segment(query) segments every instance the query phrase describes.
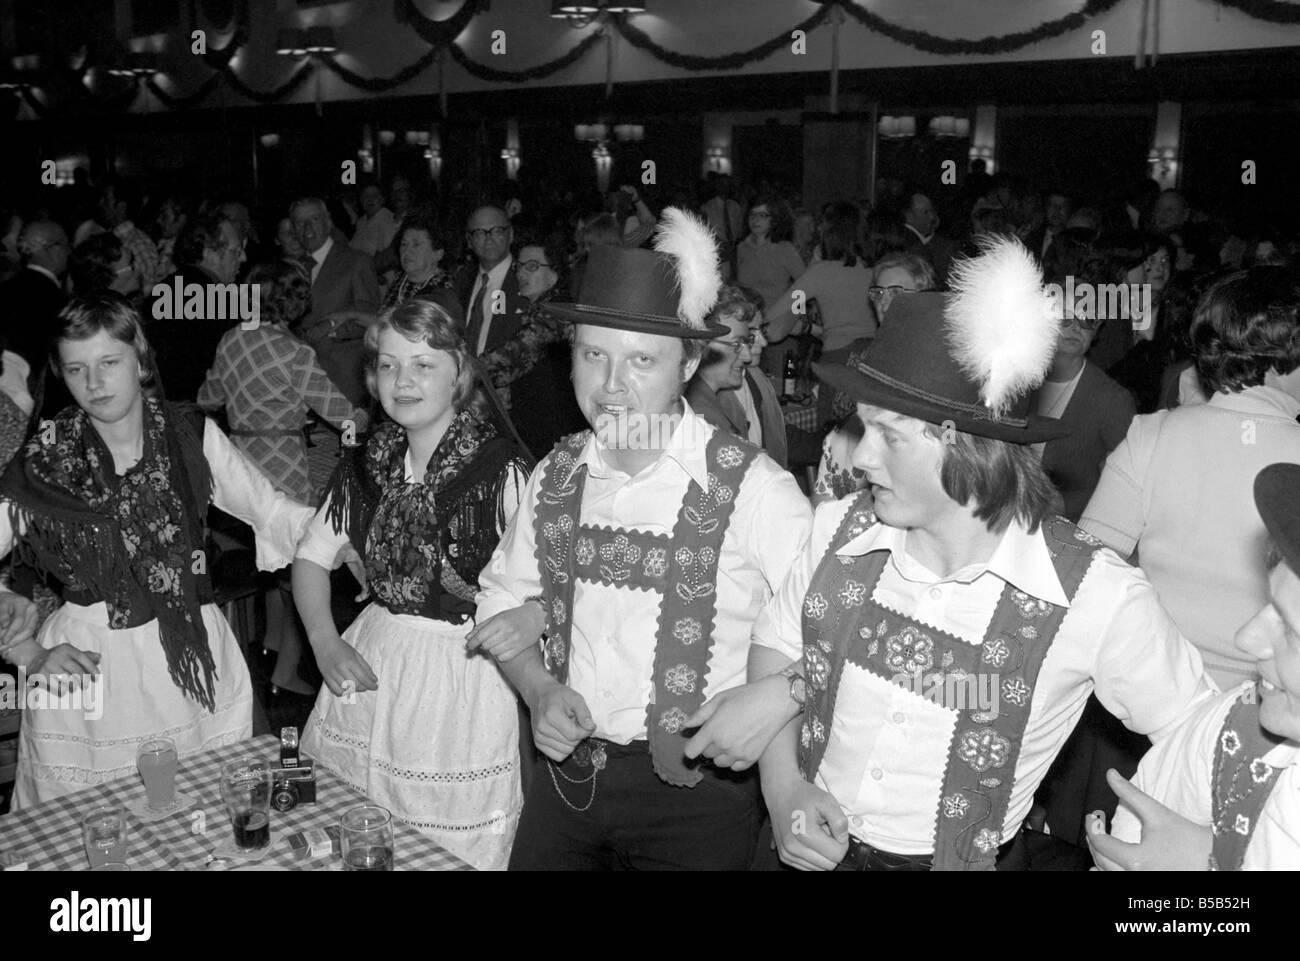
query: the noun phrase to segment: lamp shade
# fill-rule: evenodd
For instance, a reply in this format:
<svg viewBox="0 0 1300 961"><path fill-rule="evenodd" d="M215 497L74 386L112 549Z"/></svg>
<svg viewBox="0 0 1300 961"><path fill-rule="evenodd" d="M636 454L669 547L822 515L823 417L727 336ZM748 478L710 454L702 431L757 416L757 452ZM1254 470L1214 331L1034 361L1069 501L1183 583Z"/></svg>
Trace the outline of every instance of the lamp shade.
<svg viewBox="0 0 1300 961"><path fill-rule="evenodd" d="M282 28L277 32L276 53L283 56L300 56L305 53L306 40L303 30L292 28Z"/></svg>
<svg viewBox="0 0 1300 961"><path fill-rule="evenodd" d="M305 50L310 53L331 53L337 50L332 26L324 26L313 26L306 31Z"/></svg>
<svg viewBox="0 0 1300 961"><path fill-rule="evenodd" d="M591 16L599 12L599 4L591 0L584 2L577 0L552 0L551 16L558 18L569 18Z"/></svg>

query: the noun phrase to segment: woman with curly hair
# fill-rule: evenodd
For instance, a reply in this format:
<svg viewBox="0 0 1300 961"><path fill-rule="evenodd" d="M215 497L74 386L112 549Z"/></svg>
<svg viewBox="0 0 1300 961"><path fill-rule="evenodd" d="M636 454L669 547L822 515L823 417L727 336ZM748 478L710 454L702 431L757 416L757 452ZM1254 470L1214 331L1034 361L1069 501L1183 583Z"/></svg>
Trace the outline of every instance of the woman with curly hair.
<svg viewBox="0 0 1300 961"><path fill-rule="evenodd" d="M502 436L489 417L459 325L442 305L418 298L385 313L367 333L367 384L390 419L371 434L366 446L347 451L329 487L326 500L298 550L293 572L295 600L325 682L303 737L304 750L368 796L478 868L505 868L522 803L515 694L488 655L466 653L465 638L472 626L478 577L517 507L529 466L514 443ZM362 557L373 601L341 637L330 614L329 566L349 542Z"/></svg>
<svg viewBox="0 0 1300 961"><path fill-rule="evenodd" d="M31 602L4 594L0 654L56 687L64 674L96 687L103 715L80 709L31 711L22 728L14 807L33 805L111 780L135 776L137 744L162 734L174 740L182 757L246 739L252 734L252 694L248 671L235 636L216 605L204 555L204 526L210 503L251 525L257 535L257 566L270 571L286 565L313 512L280 493L196 407L165 402L151 395L156 375L138 315L118 294L106 292L72 301L64 310L51 364L77 403L39 428L0 478L0 551L9 551L62 582L65 602L33 638Z"/></svg>
<svg viewBox="0 0 1300 961"><path fill-rule="evenodd" d="M1207 290L1196 309L1190 336L1199 378L1209 396L1209 402L1136 416L1121 444L1111 454L1079 524L1124 557L1135 554L1182 634L1201 650L1206 668L1223 689L1256 676L1256 665L1233 646L1234 632L1267 602L1265 531L1251 495L1254 478L1268 463L1300 461L1300 293L1300 286L1285 268L1263 267L1226 275Z"/></svg>

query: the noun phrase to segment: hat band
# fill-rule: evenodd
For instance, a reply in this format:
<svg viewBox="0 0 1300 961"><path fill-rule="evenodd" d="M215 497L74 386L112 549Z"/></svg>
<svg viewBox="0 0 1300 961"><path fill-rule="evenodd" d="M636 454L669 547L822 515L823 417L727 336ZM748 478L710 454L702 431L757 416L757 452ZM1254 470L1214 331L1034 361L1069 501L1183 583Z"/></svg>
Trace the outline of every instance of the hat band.
<svg viewBox="0 0 1300 961"><path fill-rule="evenodd" d="M1020 428L1028 428L1028 418L1004 417L995 416L986 406L965 404L924 390L891 377L864 363L859 362L857 366L861 373L875 378L898 391L927 402L950 408L975 420L986 420Z"/></svg>
<svg viewBox="0 0 1300 961"><path fill-rule="evenodd" d="M679 318L634 311L630 311L613 308L587 305L574 303L571 309L580 312L597 314L676 325L690 329L697 329L681 322Z"/></svg>

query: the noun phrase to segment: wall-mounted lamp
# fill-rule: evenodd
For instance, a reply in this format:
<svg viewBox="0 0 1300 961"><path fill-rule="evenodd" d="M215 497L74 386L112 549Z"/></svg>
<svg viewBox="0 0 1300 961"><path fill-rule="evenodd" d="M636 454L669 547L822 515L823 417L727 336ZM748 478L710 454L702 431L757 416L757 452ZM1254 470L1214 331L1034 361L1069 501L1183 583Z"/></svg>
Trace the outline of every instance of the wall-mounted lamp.
<svg viewBox="0 0 1300 961"><path fill-rule="evenodd" d="M516 180L517 178L520 165L520 150L513 148L504 148L501 152L501 157L505 162L506 177L510 180Z"/></svg>
<svg viewBox="0 0 1300 961"><path fill-rule="evenodd" d="M260 136L259 140L262 146L267 149L278 147L280 142L280 135L277 133L267 133Z"/></svg>
<svg viewBox="0 0 1300 961"><path fill-rule="evenodd" d="M915 116L891 116L887 115L881 117L878 123L879 136L884 139L901 139L915 136L916 120Z"/></svg>
<svg viewBox="0 0 1300 961"><path fill-rule="evenodd" d="M292 28L282 28L277 32L276 54L289 57L301 57L306 55L307 51L306 46L307 42L305 30Z"/></svg>
<svg viewBox="0 0 1300 961"><path fill-rule="evenodd" d="M629 142L634 142L643 140L644 136L644 126L637 124L619 124L614 126L614 136L618 141Z"/></svg>
<svg viewBox="0 0 1300 961"><path fill-rule="evenodd" d="M967 138L970 133L970 123L969 118L949 116L940 116L931 118L929 125L930 134L938 138Z"/></svg>
<svg viewBox="0 0 1300 961"><path fill-rule="evenodd" d="M384 129L379 131L379 138L380 144L384 147L391 147L394 143L396 139L396 133L391 130Z"/></svg>

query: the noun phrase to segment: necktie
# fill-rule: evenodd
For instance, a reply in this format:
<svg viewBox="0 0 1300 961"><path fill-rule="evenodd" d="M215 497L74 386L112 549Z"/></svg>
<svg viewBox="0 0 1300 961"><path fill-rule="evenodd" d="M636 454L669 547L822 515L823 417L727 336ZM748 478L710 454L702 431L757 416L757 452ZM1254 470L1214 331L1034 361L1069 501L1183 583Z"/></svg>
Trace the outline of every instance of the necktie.
<svg viewBox="0 0 1300 961"><path fill-rule="evenodd" d="M482 271L479 276L478 290L472 302L467 325L466 344L477 356L479 336L484 321L483 310L488 289L488 275L486 271Z"/></svg>

